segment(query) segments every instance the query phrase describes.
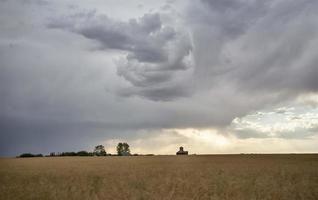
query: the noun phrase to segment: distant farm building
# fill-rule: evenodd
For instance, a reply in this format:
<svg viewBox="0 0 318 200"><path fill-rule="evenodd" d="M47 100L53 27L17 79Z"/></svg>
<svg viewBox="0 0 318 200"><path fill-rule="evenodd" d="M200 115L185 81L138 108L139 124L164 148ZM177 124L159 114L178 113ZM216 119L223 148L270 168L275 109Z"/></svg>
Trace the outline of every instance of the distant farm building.
<svg viewBox="0 0 318 200"><path fill-rule="evenodd" d="M175 153L177 154L175 155L188 155L188 151L184 151L183 147L180 147L179 151Z"/></svg>

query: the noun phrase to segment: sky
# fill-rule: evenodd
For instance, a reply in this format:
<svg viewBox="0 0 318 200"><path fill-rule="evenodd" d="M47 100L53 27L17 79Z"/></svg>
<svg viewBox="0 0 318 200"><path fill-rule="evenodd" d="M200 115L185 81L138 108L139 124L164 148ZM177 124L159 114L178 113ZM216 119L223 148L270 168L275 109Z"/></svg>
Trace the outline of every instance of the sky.
<svg viewBox="0 0 318 200"><path fill-rule="evenodd" d="M86 150L91 152L97 144L103 144L107 152L114 153L118 142L128 142L133 153L174 154L181 145L192 154L244 153L314 153L318 151L318 0L197 0L135 0L131 1L117 0L0 0L0 156L14 156L24 152L39 153Z"/></svg>

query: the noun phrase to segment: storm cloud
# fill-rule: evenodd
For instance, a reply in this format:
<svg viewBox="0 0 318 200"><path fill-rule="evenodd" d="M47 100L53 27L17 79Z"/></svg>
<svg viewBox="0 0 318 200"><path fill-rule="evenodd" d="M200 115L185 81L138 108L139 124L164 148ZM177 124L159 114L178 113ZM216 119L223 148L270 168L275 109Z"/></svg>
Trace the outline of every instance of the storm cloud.
<svg viewBox="0 0 318 200"><path fill-rule="evenodd" d="M186 90L173 87L176 76L182 76L182 71L187 70L191 67L191 43L187 34L169 24L163 24L159 13L148 13L137 19L133 18L126 22L118 21L111 19L105 15L99 15L94 12L78 13L74 15L56 19L51 22L48 26L50 28L58 28L71 31L80 34L89 39L98 41L100 45L99 48L104 51L113 50L121 51L123 55L116 61L117 69L117 74L122 77L131 84L131 88L124 88L124 92L118 90L118 94L124 96L139 95L154 100L173 100L175 97L187 95ZM179 87L183 84L178 82Z"/></svg>
<svg viewBox="0 0 318 200"><path fill-rule="evenodd" d="M89 39L99 41L101 50L120 50L123 54L116 62L118 75L122 77L131 84L132 88L118 93L123 95L134 94L143 96L152 100L172 100L176 97L202 90L219 90L214 85L223 84L236 90L240 89L248 95L254 95L258 92L271 92L275 94L284 96L317 91L318 70L316 66L317 60L317 23L316 16L317 2L308 0L291 2L274 0L263 2L258 1L208 0L190 4L183 17L177 22L163 23L159 13L147 13L139 18L132 18L125 22L111 19L107 16L94 12L78 13L72 16L57 18L49 24L49 28L58 28L75 32ZM161 95L156 95L156 91L161 91ZM186 84L190 81L195 83L191 85ZM183 77L179 80L175 81L176 77ZM184 88L186 86L190 91L186 92Z"/></svg>
<svg viewBox="0 0 318 200"><path fill-rule="evenodd" d="M13 1L0 1L0 127L0 143L2 155L12 155L25 151L54 151L87 148L101 141L107 144L111 141L126 140L145 147L148 152L151 138L168 146L170 150L177 144L191 145L202 152L209 152L209 143L203 145L205 149L200 148L199 130L214 130L201 137L231 141L239 148L230 148L230 152L253 149L253 144L279 139L281 145L287 140L297 140L297 146L310 140L310 152L317 141L316 114L318 86L318 11L318 2L313 0L271 0L267 1L247 0L212 0L190 1L141 1L137 3L111 0L103 2L95 0L91 4L84 1ZM293 129L268 131L276 123L268 124L265 116L249 119L256 112L271 113L282 123L278 126L298 126ZM283 107L287 108L296 107L303 111L293 114L294 120L290 118L289 110L276 110ZM250 147L239 146L251 140ZM171 138L171 145L164 139L159 137ZM139 137L146 139L141 142ZM262 119L256 123L257 118Z"/></svg>

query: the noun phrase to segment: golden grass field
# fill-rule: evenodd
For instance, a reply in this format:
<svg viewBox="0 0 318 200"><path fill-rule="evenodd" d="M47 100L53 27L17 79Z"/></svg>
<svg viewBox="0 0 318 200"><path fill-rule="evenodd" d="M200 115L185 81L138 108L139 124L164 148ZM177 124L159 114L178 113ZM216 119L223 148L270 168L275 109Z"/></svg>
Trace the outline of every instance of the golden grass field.
<svg viewBox="0 0 318 200"><path fill-rule="evenodd" d="M318 199L318 155L221 155L175 156L147 156L125 157L71 157L17 158L6 158L0 159L0 200L29 199L55 199L59 200L104 199L171 199L175 200L182 199L236 199L240 200L263 199L307 200Z"/></svg>

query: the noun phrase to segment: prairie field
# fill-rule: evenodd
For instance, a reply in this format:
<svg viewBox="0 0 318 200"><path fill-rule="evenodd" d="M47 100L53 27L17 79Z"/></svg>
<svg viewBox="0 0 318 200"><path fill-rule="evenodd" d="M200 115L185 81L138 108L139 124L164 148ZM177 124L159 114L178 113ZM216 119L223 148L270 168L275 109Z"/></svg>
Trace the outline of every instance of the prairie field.
<svg viewBox="0 0 318 200"><path fill-rule="evenodd" d="M261 199L307 200L318 199L318 155L312 154L298 155L300 154L272 155L241 154L243 155L210 155L176 156L142 156L120 157L115 156L101 157L55 157L33 158L0 158L0 200L29 199L55 199L60 200L79 199L141 199L171 199L175 200L182 199L213 199L217 200L236 199L240 200Z"/></svg>

